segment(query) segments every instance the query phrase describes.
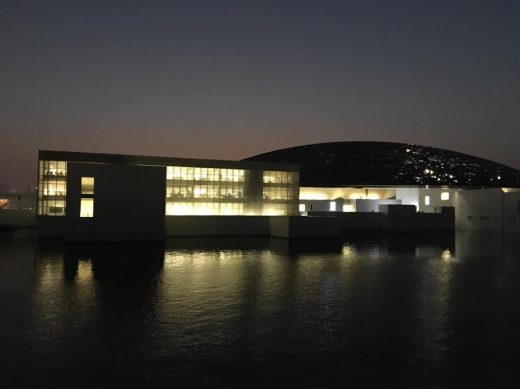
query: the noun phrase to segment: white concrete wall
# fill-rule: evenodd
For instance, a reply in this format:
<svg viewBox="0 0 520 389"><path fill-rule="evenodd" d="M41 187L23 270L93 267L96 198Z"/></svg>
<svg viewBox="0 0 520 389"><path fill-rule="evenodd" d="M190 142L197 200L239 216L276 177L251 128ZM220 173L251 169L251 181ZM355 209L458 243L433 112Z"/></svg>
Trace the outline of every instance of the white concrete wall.
<svg viewBox="0 0 520 389"><path fill-rule="evenodd" d="M503 195L503 221L504 231L513 232L520 232L520 190L507 190Z"/></svg>
<svg viewBox="0 0 520 389"><path fill-rule="evenodd" d="M359 188L337 187L327 188L329 187L300 187L300 200L330 200L339 198L346 199L358 199L362 198L375 199L389 199L395 197L395 188Z"/></svg>
<svg viewBox="0 0 520 389"><path fill-rule="evenodd" d="M320 212L330 212L330 203L335 201L336 207L336 211L341 212L343 207L344 202L343 199L333 199L331 200L300 200L299 204L305 204L305 212L311 212L309 211Z"/></svg>
<svg viewBox="0 0 520 389"><path fill-rule="evenodd" d="M382 200L360 199L355 199L355 208L356 212L379 212L379 205L402 204L402 201L399 199L394 200L386 199Z"/></svg>
<svg viewBox="0 0 520 389"><path fill-rule="evenodd" d="M8 192L6 193L0 193L0 199L5 199L9 200L9 209L13 210L24 209L36 209L36 192L24 192L14 193Z"/></svg>
<svg viewBox="0 0 520 389"><path fill-rule="evenodd" d="M435 212L440 213L442 207L453 206L454 202L454 196L455 190L451 189L439 188L419 188L419 205L418 210L421 212L425 212L430 213ZM448 200L441 200L441 194L446 192L450 195ZM429 196L430 200L430 204L426 206L425 199L426 196Z"/></svg>
<svg viewBox="0 0 520 389"><path fill-rule="evenodd" d="M454 199L456 227L460 229L481 230L493 230L498 231L502 230L502 197L503 193L500 188L492 188L490 189L460 190L455 193Z"/></svg>
<svg viewBox="0 0 520 389"><path fill-rule="evenodd" d="M418 210L420 201L419 196L419 188L396 188L396 199L400 199L403 205L415 205Z"/></svg>

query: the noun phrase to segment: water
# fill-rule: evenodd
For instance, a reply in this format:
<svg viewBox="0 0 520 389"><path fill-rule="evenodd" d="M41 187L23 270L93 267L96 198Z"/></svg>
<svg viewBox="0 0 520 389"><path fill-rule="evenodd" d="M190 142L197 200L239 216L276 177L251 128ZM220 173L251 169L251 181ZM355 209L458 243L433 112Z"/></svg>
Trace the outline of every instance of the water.
<svg viewBox="0 0 520 389"><path fill-rule="evenodd" d="M67 245L60 242L0 236L0 387L252 387L505 387L518 386L520 375L520 235L465 232L454 235L349 235L342 242L326 241L291 242L269 238L174 239L163 244L99 245Z"/></svg>

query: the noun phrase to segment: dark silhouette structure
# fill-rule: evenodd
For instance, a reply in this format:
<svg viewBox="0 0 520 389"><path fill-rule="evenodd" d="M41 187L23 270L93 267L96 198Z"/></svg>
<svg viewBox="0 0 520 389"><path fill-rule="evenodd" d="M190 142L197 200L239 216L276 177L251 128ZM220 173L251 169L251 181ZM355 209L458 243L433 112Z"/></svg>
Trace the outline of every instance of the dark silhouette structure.
<svg viewBox="0 0 520 389"><path fill-rule="evenodd" d="M373 185L396 186L409 185L418 186L429 185L457 187L520 187L520 171L499 163L453 151L411 144L383 142L369 142L353 141L312 144L282 149L250 157L245 161L255 161L296 163L300 165L300 186L319 187L367 186Z"/></svg>

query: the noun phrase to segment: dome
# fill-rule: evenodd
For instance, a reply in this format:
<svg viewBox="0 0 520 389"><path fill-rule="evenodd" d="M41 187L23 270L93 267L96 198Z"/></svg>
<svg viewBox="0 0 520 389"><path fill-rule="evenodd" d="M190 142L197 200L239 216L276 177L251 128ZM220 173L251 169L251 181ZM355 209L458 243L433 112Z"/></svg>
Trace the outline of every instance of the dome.
<svg viewBox="0 0 520 389"><path fill-rule="evenodd" d="M249 161L282 162L300 164L300 186L336 187L347 186L376 186L421 185L464 187L520 187L520 171L504 165L484 159L453 151L411 144L380 142L351 141L314 144L292 147L261 154L245 159Z"/></svg>

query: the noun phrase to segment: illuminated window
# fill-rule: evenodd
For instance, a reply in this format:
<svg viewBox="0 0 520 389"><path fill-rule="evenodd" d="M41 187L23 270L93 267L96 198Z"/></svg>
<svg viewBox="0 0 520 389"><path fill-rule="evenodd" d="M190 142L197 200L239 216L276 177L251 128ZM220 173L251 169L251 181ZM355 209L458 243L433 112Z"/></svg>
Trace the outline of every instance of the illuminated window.
<svg viewBox="0 0 520 389"><path fill-rule="evenodd" d="M92 198L81 198L80 209L80 217L93 217L94 215L94 199Z"/></svg>
<svg viewBox="0 0 520 389"><path fill-rule="evenodd" d="M166 207L165 211L166 215L276 215L297 214L298 210L299 178L299 172L273 171L260 171L252 175L249 170L238 169L179 166L167 166L166 171ZM258 173L262 174L261 182L258 182Z"/></svg>
<svg viewBox="0 0 520 389"><path fill-rule="evenodd" d="M306 207L305 204L299 204L299 212L304 212L306 211Z"/></svg>
<svg viewBox="0 0 520 389"><path fill-rule="evenodd" d="M55 161L39 160L38 181L38 214L48 216L64 216L65 214L66 193L67 189L66 185L67 169L67 162L63 161Z"/></svg>
<svg viewBox="0 0 520 389"><path fill-rule="evenodd" d="M85 217L94 217L94 197L93 199L94 191L94 177L81 177L81 195L85 195L86 197L81 196L80 209L80 217L84 218Z"/></svg>
<svg viewBox="0 0 520 389"><path fill-rule="evenodd" d="M284 187L268 187L263 189L263 198L266 200L290 200L294 197L294 193L286 186L282 186Z"/></svg>
<svg viewBox="0 0 520 389"><path fill-rule="evenodd" d="M426 204L427 206L430 205L430 196L426 195L424 199L425 206Z"/></svg>
<svg viewBox="0 0 520 389"><path fill-rule="evenodd" d="M336 202L332 201L330 203L330 208L329 206L330 211L336 211Z"/></svg>
<svg viewBox="0 0 520 389"><path fill-rule="evenodd" d="M288 184L297 183L298 179L298 172L274 171L264 171L263 178L263 182L269 184Z"/></svg>
<svg viewBox="0 0 520 389"><path fill-rule="evenodd" d="M94 177L81 177L81 194L84 194L89 195L94 194Z"/></svg>
<svg viewBox="0 0 520 389"><path fill-rule="evenodd" d="M0 209L9 209L10 202L9 199L0 199Z"/></svg>
<svg viewBox="0 0 520 389"><path fill-rule="evenodd" d="M449 192L442 192L441 195L441 200L445 201L449 200Z"/></svg>

